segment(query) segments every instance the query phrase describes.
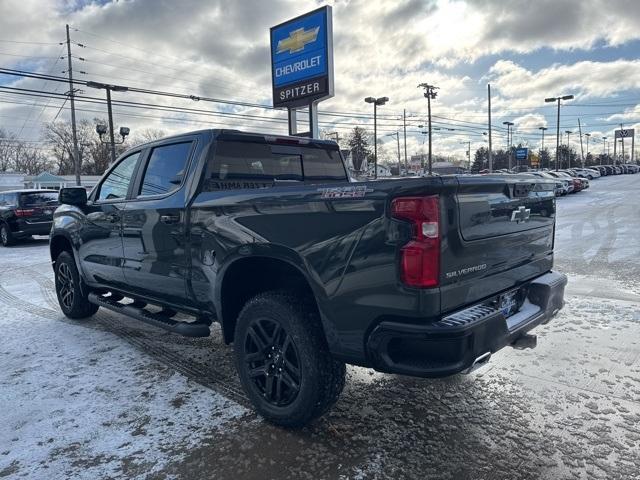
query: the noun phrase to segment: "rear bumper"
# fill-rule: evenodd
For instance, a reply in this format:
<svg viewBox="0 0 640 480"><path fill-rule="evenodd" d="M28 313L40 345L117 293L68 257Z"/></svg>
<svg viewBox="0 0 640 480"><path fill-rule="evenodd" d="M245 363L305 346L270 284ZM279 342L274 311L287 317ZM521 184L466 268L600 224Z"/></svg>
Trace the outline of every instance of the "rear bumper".
<svg viewBox="0 0 640 480"><path fill-rule="evenodd" d="M424 377L442 377L462 372L471 368L476 360L494 353L517 340L531 329L552 319L564 305L564 289L568 279L565 275L555 272L549 272L526 284L527 296L519 311L507 318L489 302L477 304L447 316L436 322L424 325L408 324L396 322L382 322L373 329L367 340L367 353L373 366L378 371Z"/></svg>
<svg viewBox="0 0 640 480"><path fill-rule="evenodd" d="M16 222L17 230L12 232L13 236L17 238L27 237L33 235L49 235L52 227L52 221L36 222L31 222L24 220L20 220Z"/></svg>

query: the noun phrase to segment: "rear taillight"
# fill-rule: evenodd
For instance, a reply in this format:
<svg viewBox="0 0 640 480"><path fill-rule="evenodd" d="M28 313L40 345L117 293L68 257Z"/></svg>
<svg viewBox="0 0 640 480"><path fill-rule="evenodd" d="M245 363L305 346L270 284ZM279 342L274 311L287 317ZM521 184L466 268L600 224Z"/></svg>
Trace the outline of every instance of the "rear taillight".
<svg viewBox="0 0 640 480"><path fill-rule="evenodd" d="M33 209L16 209L15 212L16 216L21 217L28 217L32 216L35 212L35 210Z"/></svg>
<svg viewBox="0 0 640 480"><path fill-rule="evenodd" d="M439 196L428 196L426 197L400 197L393 200L391 207L393 218L410 221L413 225L412 240L401 248L400 273L402 282L409 286L424 288L439 286L440 247L439 214Z"/></svg>

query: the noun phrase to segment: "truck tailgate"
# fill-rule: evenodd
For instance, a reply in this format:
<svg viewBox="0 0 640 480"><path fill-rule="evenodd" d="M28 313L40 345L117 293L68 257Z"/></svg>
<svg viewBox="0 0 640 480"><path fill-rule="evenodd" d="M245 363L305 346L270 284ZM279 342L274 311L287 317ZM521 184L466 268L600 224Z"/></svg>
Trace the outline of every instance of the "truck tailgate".
<svg viewBox="0 0 640 480"><path fill-rule="evenodd" d="M448 181L454 193L445 197L446 209L441 265L441 306L443 313L491 296L514 287L550 270L552 266L555 211L554 183L525 176L505 175L501 176L461 176Z"/></svg>

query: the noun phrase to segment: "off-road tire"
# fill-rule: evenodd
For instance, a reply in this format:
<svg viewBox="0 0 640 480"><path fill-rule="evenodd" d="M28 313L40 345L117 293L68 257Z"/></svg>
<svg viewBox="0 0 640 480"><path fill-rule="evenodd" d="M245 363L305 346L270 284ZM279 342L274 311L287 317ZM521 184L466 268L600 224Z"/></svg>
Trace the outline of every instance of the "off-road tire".
<svg viewBox="0 0 640 480"><path fill-rule="evenodd" d="M318 312L312 301L299 297L287 292L266 292L251 298L245 305L239 315L234 336L234 345L236 366L243 388L259 414L269 421L283 427L298 428L321 416L331 408L337 400L344 386L346 369L344 363L336 360L331 356L322 328ZM263 380L255 380L255 363L248 361L259 353L247 351L256 344L249 332L253 327L252 334L256 333L256 323L260 321L279 325L297 353L299 372L298 392L288 404L278 405L266 398L266 388L268 377L263 376L265 387L259 384ZM265 351L270 351L271 347L266 341ZM283 363L283 368L286 375L288 363ZM275 385L271 390L270 397L275 387L277 393L277 379ZM265 362L264 371L269 368ZM287 351L292 352L290 346Z"/></svg>
<svg viewBox="0 0 640 480"><path fill-rule="evenodd" d="M15 244L15 240L9 227L6 223L0 223L0 243L5 247L11 246Z"/></svg>
<svg viewBox="0 0 640 480"><path fill-rule="evenodd" d="M68 251L62 251L56 260L54 268L55 272L55 287L59 305L65 316L72 319L83 319L94 315L98 310L98 306L88 301L88 289L80 277L73 257Z"/></svg>

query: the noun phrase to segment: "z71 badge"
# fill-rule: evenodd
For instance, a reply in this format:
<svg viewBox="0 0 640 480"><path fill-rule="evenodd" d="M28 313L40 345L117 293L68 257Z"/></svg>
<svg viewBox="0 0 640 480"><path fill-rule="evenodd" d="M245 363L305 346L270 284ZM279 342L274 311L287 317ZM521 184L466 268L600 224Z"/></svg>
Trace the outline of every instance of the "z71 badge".
<svg viewBox="0 0 640 480"><path fill-rule="evenodd" d="M360 198L365 197L366 193L373 192L374 190L368 187L364 186L350 186L346 187L339 187L319 188L318 191L321 192L321 199Z"/></svg>

